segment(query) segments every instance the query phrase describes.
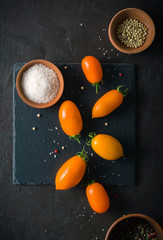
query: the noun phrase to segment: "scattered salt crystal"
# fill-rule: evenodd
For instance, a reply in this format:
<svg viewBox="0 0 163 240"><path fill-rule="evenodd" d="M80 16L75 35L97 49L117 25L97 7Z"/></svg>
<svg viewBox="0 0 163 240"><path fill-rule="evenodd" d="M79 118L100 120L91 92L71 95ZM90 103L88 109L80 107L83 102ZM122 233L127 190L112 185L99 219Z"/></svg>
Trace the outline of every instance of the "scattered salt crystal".
<svg viewBox="0 0 163 240"><path fill-rule="evenodd" d="M54 158L58 157L56 156L58 155L54 155Z"/></svg>
<svg viewBox="0 0 163 240"><path fill-rule="evenodd" d="M55 127L56 130L58 130L58 127Z"/></svg>
<svg viewBox="0 0 163 240"><path fill-rule="evenodd" d="M114 173L111 174L114 175Z"/></svg>
<svg viewBox="0 0 163 240"><path fill-rule="evenodd" d="M33 102L38 103L46 103L50 101L55 98L59 88L59 81L56 73L51 69L41 64L36 64L26 70L22 75L21 84L23 91L26 97Z"/></svg>
<svg viewBox="0 0 163 240"><path fill-rule="evenodd" d="M55 143L55 139L53 142Z"/></svg>
<svg viewBox="0 0 163 240"><path fill-rule="evenodd" d="M101 230L104 231L104 229Z"/></svg>
<svg viewBox="0 0 163 240"><path fill-rule="evenodd" d="M45 158L44 162L48 161L46 160Z"/></svg>
<svg viewBox="0 0 163 240"><path fill-rule="evenodd" d="M93 156L93 153L91 153L91 156Z"/></svg>
<svg viewBox="0 0 163 240"><path fill-rule="evenodd" d="M113 49L110 50L113 51Z"/></svg>
<svg viewBox="0 0 163 240"><path fill-rule="evenodd" d="M56 144L59 145L59 143Z"/></svg>
<svg viewBox="0 0 163 240"><path fill-rule="evenodd" d="M83 26L82 22L81 24L80 22L80 26Z"/></svg>
<svg viewBox="0 0 163 240"><path fill-rule="evenodd" d="M120 174L117 175L120 176Z"/></svg>

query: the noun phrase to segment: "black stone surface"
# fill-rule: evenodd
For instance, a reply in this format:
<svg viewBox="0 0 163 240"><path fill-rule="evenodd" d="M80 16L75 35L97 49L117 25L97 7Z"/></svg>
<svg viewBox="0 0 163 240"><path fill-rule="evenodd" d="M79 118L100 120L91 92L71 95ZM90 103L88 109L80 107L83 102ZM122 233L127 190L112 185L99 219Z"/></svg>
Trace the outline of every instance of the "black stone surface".
<svg viewBox="0 0 163 240"><path fill-rule="evenodd" d="M163 87L163 45L162 24L163 20L162 7L162 0L149 1L145 0L92 0L48 0L44 1L22 0L0 0L0 7L0 240L33 240L37 239L46 240L103 240L110 225L118 218L125 214L137 212L149 215L155 219L163 226L163 203L162 185L163 153L162 149L163 137L162 125L163 119L163 113L162 109L163 97L162 91ZM94 214L90 208L87 201L84 188L75 188L69 191L61 192L55 191L53 186L14 186L12 176L12 157L13 143L12 129L13 116L12 77L13 65L18 62L27 62L33 59L41 58L54 62L79 62L87 55L95 55L101 62L116 63L133 63L136 67L136 174L136 186L105 186L110 197L111 205L110 210L104 214ZM128 55L120 53L111 44L108 38L107 29L112 18L118 11L128 7L135 7L145 11L153 18L156 28L156 37L150 48L139 54Z"/></svg>
<svg viewBox="0 0 163 240"><path fill-rule="evenodd" d="M17 93L15 84L17 73L23 65L22 63L16 63L13 69L13 91L14 95L13 102L13 179L14 184L36 185L45 184L54 184L55 176L59 168L63 163L82 149L83 145L86 145L86 141L89 132L104 133L115 137L121 142L124 149L125 157L115 161L106 161L95 154L91 147L85 147L88 152L89 160L89 172L86 176L107 185L133 185L135 181L135 69L133 64L102 64L104 74L103 78L105 83L100 89L98 94L95 93L95 89L86 79L82 71L80 63L72 64L56 64L63 74L65 85L63 96L57 104L47 109L34 109L26 105L20 98ZM81 134L81 146L76 142L70 141L68 137L62 130L59 122L58 115L59 107L64 100L72 100L78 107L82 115L84 125ZM112 89L116 89L120 85L124 85L123 89L129 88L128 94L123 103L117 110L106 117L92 120L91 115L93 105L103 94ZM56 148L58 150L58 154L53 153ZM37 131L33 131L32 127L36 127ZM66 150L62 150L62 146L66 146ZM41 114L40 118L37 117L37 113ZM80 90L82 85L85 90ZM122 76L118 75L122 72ZM108 126L104 125L108 122Z"/></svg>

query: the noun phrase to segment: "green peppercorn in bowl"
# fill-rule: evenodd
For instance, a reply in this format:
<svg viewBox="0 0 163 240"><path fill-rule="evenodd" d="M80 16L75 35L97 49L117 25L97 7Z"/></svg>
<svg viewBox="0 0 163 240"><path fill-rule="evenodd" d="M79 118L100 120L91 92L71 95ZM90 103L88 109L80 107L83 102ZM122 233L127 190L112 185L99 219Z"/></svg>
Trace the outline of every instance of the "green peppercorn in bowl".
<svg viewBox="0 0 163 240"><path fill-rule="evenodd" d="M163 230L161 227L155 220L148 216L143 214L127 214L129 215L125 215L117 220L112 224L108 230L106 235L105 240L140 240L138 239L145 240L151 240L149 239L156 240L162 240L163 238Z"/></svg>
<svg viewBox="0 0 163 240"><path fill-rule="evenodd" d="M147 49L152 43L154 39L155 35L155 26L152 19L151 18L148 14L141 10L136 8L128 8L120 11L113 17L109 25L108 32L109 38L113 46L120 51L124 53L131 54L138 53L143 51Z"/></svg>

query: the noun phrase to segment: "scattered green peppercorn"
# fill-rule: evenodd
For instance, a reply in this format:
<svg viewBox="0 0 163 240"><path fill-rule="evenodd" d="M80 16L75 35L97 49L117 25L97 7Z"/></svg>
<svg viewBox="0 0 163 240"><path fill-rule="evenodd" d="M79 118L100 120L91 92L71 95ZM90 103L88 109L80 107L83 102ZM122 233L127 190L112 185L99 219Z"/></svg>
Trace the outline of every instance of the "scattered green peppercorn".
<svg viewBox="0 0 163 240"><path fill-rule="evenodd" d="M117 36L121 43L122 43L128 47L133 48L137 48L144 44L144 42L145 42L148 30L146 26L142 23L139 21L135 19L126 19L124 22L117 27Z"/></svg>

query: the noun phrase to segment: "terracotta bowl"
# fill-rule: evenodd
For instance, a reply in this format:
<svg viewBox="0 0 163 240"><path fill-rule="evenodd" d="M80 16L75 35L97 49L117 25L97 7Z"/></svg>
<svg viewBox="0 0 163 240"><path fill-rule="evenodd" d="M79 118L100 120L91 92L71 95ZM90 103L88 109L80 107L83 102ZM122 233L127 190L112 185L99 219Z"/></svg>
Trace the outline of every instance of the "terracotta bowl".
<svg viewBox="0 0 163 240"><path fill-rule="evenodd" d="M133 8L127 8L118 12L112 19L109 25L108 32L109 38L113 46L121 52L129 54L132 54L141 52L147 49L152 43L154 39L155 35L155 26L152 19L151 18L148 14L143 11L139 9ZM118 25L122 23L122 22L127 19L136 19L143 23L148 29L148 32L147 37L143 45L137 48L131 48L126 46L122 43L120 41L117 36L117 33L116 33Z"/></svg>
<svg viewBox="0 0 163 240"><path fill-rule="evenodd" d="M19 95L22 100L27 104L32 107L37 108L47 108L53 105L59 100L62 95L64 87L64 82L62 74L58 68L52 63L48 61L40 59L36 60L33 60L25 64L20 70L17 76L16 81L16 88ZM57 74L59 81L59 89L55 98L49 102L45 103L41 103L41 104L33 102L26 98L21 87L21 79L23 72L27 70L27 69L36 64L41 64L46 66L53 70Z"/></svg>
<svg viewBox="0 0 163 240"><path fill-rule="evenodd" d="M139 218L144 220L149 223L156 233L157 235L158 240L162 240L163 238L163 230L159 224L153 219L146 215L140 214L128 214L130 215L126 215L120 218L113 223L110 227L106 235L105 240L113 240L111 236L113 232L114 231L116 226L122 221L130 218Z"/></svg>

